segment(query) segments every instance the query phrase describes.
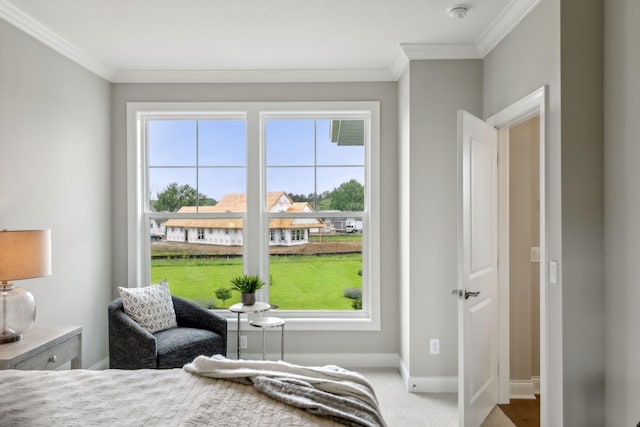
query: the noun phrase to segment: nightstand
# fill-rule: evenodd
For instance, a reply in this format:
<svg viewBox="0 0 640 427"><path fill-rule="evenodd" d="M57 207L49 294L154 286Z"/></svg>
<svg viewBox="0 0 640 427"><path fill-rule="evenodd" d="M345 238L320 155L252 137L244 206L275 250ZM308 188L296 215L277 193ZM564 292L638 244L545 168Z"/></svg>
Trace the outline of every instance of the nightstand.
<svg viewBox="0 0 640 427"><path fill-rule="evenodd" d="M35 326L24 333L24 338L19 341L0 345L0 369L45 370L53 370L68 362L71 362L71 369L80 369L82 365L82 327L77 326L65 327L51 327Z"/></svg>

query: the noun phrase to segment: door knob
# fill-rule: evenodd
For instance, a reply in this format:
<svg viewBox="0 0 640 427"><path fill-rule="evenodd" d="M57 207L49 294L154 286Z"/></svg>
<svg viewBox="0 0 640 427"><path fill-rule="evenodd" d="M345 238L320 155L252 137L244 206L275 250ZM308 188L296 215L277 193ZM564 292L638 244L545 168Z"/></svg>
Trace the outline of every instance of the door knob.
<svg viewBox="0 0 640 427"><path fill-rule="evenodd" d="M480 293L480 291L469 291L469 289L465 289L465 299L467 299L471 296L472 297L477 297Z"/></svg>
<svg viewBox="0 0 640 427"><path fill-rule="evenodd" d="M459 299L467 299L470 297L477 297L480 293L480 291L470 291L467 287L463 290L459 289L455 289L451 291L451 294L454 295L458 296Z"/></svg>

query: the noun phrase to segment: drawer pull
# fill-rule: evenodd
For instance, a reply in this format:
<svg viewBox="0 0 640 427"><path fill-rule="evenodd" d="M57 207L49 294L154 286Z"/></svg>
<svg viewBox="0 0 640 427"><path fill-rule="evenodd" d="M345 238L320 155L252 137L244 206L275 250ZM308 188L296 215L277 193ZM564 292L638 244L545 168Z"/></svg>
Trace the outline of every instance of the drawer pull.
<svg viewBox="0 0 640 427"><path fill-rule="evenodd" d="M55 363L57 360L57 356L55 355L51 355L48 360L50 364L51 363Z"/></svg>

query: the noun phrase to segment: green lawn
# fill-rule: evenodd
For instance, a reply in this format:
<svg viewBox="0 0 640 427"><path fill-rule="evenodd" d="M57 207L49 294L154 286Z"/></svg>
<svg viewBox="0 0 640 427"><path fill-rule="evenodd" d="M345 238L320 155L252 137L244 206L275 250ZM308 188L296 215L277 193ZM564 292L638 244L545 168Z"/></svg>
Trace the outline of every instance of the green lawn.
<svg viewBox="0 0 640 427"><path fill-rule="evenodd" d="M270 272L275 285L271 287L271 303L277 305L282 309L325 310L352 310L352 300L343 296L345 288L362 288L361 277L358 273L362 264L362 254L343 254L345 255L293 256L270 256ZM154 283L167 278L172 294L201 302L214 301L217 307L223 307L223 302L215 299L215 290L220 287L229 287L229 279L242 274L242 257L235 258L152 260L151 276ZM224 308L240 301L240 295L234 291L233 297L224 303Z"/></svg>

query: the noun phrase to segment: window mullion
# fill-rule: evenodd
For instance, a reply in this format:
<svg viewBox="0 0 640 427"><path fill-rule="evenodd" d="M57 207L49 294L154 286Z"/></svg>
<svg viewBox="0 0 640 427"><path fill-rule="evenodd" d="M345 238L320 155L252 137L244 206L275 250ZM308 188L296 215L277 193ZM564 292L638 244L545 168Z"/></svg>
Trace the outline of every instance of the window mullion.
<svg viewBox="0 0 640 427"><path fill-rule="evenodd" d="M243 226L244 235L242 240L246 243L243 245L245 260L245 272L249 274L260 274L262 266L262 258L263 246L265 238L262 228L262 199L263 201L261 154L260 141L260 119L258 110L248 110L247 115L247 165L246 169L247 177L246 200L246 215Z"/></svg>

